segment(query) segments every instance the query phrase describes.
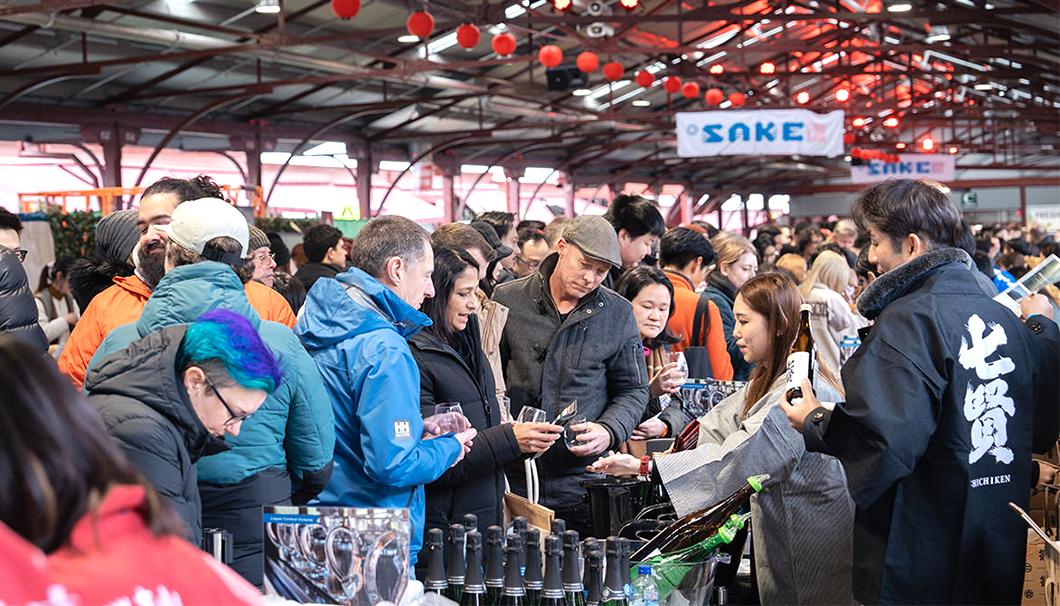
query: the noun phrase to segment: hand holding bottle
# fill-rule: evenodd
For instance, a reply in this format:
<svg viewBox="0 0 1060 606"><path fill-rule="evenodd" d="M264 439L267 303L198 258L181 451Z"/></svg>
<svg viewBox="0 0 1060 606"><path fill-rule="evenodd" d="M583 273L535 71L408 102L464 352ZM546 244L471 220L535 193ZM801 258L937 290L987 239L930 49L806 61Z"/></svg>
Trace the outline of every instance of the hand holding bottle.
<svg viewBox="0 0 1060 606"><path fill-rule="evenodd" d="M801 397L793 398L788 398L787 405L782 407L787 416L792 427L801 433L806 418L816 409L821 406L813 393L809 379L803 378L801 382Z"/></svg>

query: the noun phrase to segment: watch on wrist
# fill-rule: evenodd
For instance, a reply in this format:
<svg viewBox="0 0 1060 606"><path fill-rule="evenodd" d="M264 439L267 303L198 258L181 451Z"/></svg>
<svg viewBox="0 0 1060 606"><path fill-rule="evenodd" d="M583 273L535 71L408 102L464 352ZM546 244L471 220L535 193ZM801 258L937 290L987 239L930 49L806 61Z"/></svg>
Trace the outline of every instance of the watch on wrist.
<svg viewBox="0 0 1060 606"><path fill-rule="evenodd" d="M650 463L652 458L650 455L646 455L641 458L639 470L638 475L642 477L642 478L646 478L650 476Z"/></svg>

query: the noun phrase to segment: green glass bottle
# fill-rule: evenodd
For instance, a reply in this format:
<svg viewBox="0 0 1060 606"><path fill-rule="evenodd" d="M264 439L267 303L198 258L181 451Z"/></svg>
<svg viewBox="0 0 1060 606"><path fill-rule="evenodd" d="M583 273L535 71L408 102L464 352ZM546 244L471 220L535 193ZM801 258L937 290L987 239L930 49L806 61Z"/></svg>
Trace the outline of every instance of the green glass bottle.
<svg viewBox="0 0 1060 606"><path fill-rule="evenodd" d="M432 592L445 595L448 589L444 558L444 532L438 528L432 528L427 531L424 546L428 556L428 571L424 586L425 592Z"/></svg>
<svg viewBox="0 0 1060 606"><path fill-rule="evenodd" d="M561 572L559 560L562 549L560 538L554 534L545 538L545 571L541 602L541 606L567 606L564 589L561 577Z"/></svg>
<svg viewBox="0 0 1060 606"><path fill-rule="evenodd" d="M580 545L578 532L574 530L566 530L563 535L563 562L562 575L563 587L566 598L567 606L585 606L585 599L584 588L582 584L581 571L579 561L579 551Z"/></svg>
<svg viewBox="0 0 1060 606"><path fill-rule="evenodd" d="M482 534L475 530L465 533L466 551L466 571L465 582L460 602L461 606L490 606L486 597L486 589L484 578L482 556Z"/></svg>
<svg viewBox="0 0 1060 606"><path fill-rule="evenodd" d="M466 577L466 564L465 547L466 535L464 526L460 524L451 524L449 539L449 562L447 573L448 590L444 595L454 602L460 602Z"/></svg>
<svg viewBox="0 0 1060 606"><path fill-rule="evenodd" d="M621 548L617 537L612 536L606 539L606 580L604 586L603 595L600 602L601 606L626 606L628 602L623 585L623 573L621 569Z"/></svg>
<svg viewBox="0 0 1060 606"><path fill-rule="evenodd" d="M485 580L487 605L494 606L500 603L504 582L505 573L504 566L504 558L503 529L498 526L491 526L487 528L486 541L486 549Z"/></svg>
<svg viewBox="0 0 1060 606"><path fill-rule="evenodd" d="M526 594L521 572L520 560L523 549L522 539L517 533L508 534L506 550L506 559L503 588L499 606L526 606Z"/></svg>

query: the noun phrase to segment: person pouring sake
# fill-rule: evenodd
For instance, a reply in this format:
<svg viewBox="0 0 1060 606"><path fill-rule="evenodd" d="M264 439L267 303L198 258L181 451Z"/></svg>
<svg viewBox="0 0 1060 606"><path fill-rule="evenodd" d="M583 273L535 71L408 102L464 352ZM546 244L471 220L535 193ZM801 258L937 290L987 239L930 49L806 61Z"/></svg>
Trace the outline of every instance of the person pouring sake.
<svg viewBox="0 0 1060 606"><path fill-rule="evenodd" d="M787 387L787 361L802 362L805 356L790 356L800 329L801 296L794 282L782 274L770 273L753 277L740 287L734 302L734 337L745 360L756 364L747 385L701 416L698 447L691 450L643 459L617 453L600 459L589 469L616 475L643 474L663 483L672 500L678 517L708 507L739 489L754 474L770 474L759 493L751 497L752 533L761 604L851 604L853 506L841 464L832 457L806 451L801 435L792 428L782 408ZM818 395L842 392L830 369L818 362L813 388Z"/></svg>

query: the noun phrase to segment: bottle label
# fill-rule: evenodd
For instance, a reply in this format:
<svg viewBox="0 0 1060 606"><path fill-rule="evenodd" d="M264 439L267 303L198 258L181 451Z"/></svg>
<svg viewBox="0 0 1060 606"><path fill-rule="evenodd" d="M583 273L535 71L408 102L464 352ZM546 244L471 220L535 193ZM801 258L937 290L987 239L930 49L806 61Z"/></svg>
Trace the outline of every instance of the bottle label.
<svg viewBox="0 0 1060 606"><path fill-rule="evenodd" d="M807 352L793 352L787 357L786 372L786 385L785 390L789 390L793 388L801 388L801 379L810 377L811 355Z"/></svg>

